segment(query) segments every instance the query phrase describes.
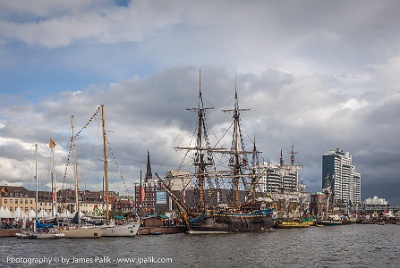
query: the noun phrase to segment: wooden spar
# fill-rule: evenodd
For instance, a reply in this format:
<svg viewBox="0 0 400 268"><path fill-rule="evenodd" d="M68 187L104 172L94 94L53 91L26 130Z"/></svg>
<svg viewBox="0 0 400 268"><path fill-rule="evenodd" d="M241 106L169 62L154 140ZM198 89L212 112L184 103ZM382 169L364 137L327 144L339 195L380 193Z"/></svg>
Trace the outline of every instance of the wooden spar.
<svg viewBox="0 0 400 268"><path fill-rule="evenodd" d="M79 204L78 185L78 172L76 154L76 147L74 129L74 116L71 116L71 120L72 144L73 150L74 164L74 168L75 186L75 201L76 211L78 219L79 219Z"/></svg>
<svg viewBox="0 0 400 268"><path fill-rule="evenodd" d="M177 205L181 211L187 214L188 213L188 209L185 204L183 204L180 200L172 191L159 176L156 172L155 174L159 181L161 185L168 193L173 200Z"/></svg>
<svg viewBox="0 0 400 268"><path fill-rule="evenodd" d="M58 209L57 208L57 199L56 182L55 163L55 157L54 148L56 145L52 139L50 139L50 144L52 159L52 168L51 172L52 182L52 217L55 217Z"/></svg>
<svg viewBox="0 0 400 268"><path fill-rule="evenodd" d="M105 184L105 190L106 210L106 222L108 225L109 221L109 191L108 184L109 186L108 179L108 169L107 150L107 145L105 121L104 114L104 105L101 105L101 116L102 124L103 140L103 144L104 164Z"/></svg>
<svg viewBox="0 0 400 268"><path fill-rule="evenodd" d="M200 201L200 208L203 209L205 208L204 189L204 177L203 173L205 172L204 160L204 156L203 151L200 151L199 168L199 172L198 179L200 191L199 195ZM200 148L204 147L202 145L202 134L204 122L204 117L203 110L200 109L203 107L201 89L201 72L199 69L199 98L200 96L198 115L199 123L198 140L197 144Z"/></svg>

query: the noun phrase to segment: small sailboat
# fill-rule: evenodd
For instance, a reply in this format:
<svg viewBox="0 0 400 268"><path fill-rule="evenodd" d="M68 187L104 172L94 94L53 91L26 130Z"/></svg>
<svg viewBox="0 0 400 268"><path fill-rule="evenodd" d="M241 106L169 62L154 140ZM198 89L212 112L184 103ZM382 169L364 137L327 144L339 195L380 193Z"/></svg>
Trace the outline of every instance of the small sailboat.
<svg viewBox="0 0 400 268"><path fill-rule="evenodd" d="M76 148L74 130L74 118L72 115L71 118L72 142L74 161L74 166L75 188L75 200L76 212L73 220L72 221L73 224L68 226L61 230L61 232L65 238L97 238L101 237L104 231L105 227L100 227L90 224L80 224L79 219L79 207L78 184L78 174L77 169L76 152Z"/></svg>
<svg viewBox="0 0 400 268"><path fill-rule="evenodd" d="M61 238L65 236L64 234L60 232L58 228L51 224L45 224L38 221L40 220L35 220L34 223L34 227L36 231L35 235L34 233L36 239L52 239Z"/></svg>
<svg viewBox="0 0 400 268"><path fill-rule="evenodd" d="M116 225L114 221L110 222L109 218L109 210L108 177L108 172L107 149L107 144L105 124L104 111L104 105L101 105L101 118L102 122L103 140L104 165L105 185L105 191L106 213L106 223L104 231L102 237L131 237L136 235L139 229L140 225L140 220L125 224L121 225Z"/></svg>
<svg viewBox="0 0 400 268"><path fill-rule="evenodd" d="M37 145L35 145L36 165L36 175L35 173L36 185L36 218L33 223L34 223L33 231L23 231L15 234L17 238L36 239L51 239L63 237L64 235L59 232L58 228L51 224L47 224L41 223L38 219L38 186L37 165Z"/></svg>

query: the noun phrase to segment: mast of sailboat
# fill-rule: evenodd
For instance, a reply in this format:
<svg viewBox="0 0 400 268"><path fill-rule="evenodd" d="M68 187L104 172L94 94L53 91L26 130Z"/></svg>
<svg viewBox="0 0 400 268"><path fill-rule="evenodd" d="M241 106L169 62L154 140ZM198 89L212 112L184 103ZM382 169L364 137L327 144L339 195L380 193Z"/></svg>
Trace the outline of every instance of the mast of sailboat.
<svg viewBox="0 0 400 268"><path fill-rule="evenodd" d="M200 208L203 209L205 208L204 189L204 176L203 174L205 171L204 154L202 150L200 150L199 161L198 166L199 164L198 170L199 176L198 174L198 179L200 194L199 192L200 204ZM197 144L199 148L202 148L202 138L203 134L204 118L203 103L201 89L201 72L199 69L199 100L198 115L199 125L198 136L198 140Z"/></svg>
<svg viewBox="0 0 400 268"><path fill-rule="evenodd" d="M255 139L254 137L253 148L253 161L252 165L253 169L253 174L255 174L257 172L255 168L258 163L257 164L258 160L257 150L256 147ZM258 177L253 177L252 180L252 188L253 196L252 201L253 203L256 202L256 182L258 181Z"/></svg>
<svg viewBox="0 0 400 268"><path fill-rule="evenodd" d="M37 169L38 151L38 146L39 145L35 144L35 171L36 187L36 201L35 199L36 205L36 220L38 220L38 174ZM34 224L34 232L36 232L36 224Z"/></svg>
<svg viewBox="0 0 400 268"><path fill-rule="evenodd" d="M104 114L104 106L102 103L101 108L101 118L102 122L103 140L103 147L104 161L104 165L105 185L106 213L106 222L108 225L109 221L109 197L108 178L108 170L107 151L107 145L105 121Z"/></svg>
<svg viewBox="0 0 400 268"><path fill-rule="evenodd" d="M200 209L205 209L204 179L205 179L206 166L212 165L212 163L206 162L204 158L204 151L211 149L204 147L209 145L207 144L203 144L203 139L208 139L207 137L205 121L205 111L209 109L214 109L212 108L204 108L201 86L201 70L199 70L199 100L197 108L189 108L185 110L191 111L196 110L198 113L198 124L197 143L195 147L176 147L176 149L195 150L197 151L194 165L197 167L197 180L199 187L199 205Z"/></svg>
<svg viewBox="0 0 400 268"><path fill-rule="evenodd" d="M51 178L52 180L52 217L56 217L57 202L56 183L55 164L55 158L54 149L56 145L56 144L51 138L50 140L49 147L51 148L52 162Z"/></svg>
<svg viewBox="0 0 400 268"><path fill-rule="evenodd" d="M235 193L235 198L234 205L237 209L239 206L239 184L240 170L241 164L239 160L240 148L239 149L240 135L240 111L246 111L250 109L239 109L237 91L237 82L235 77L235 101L233 110L223 110L223 112L233 112L234 126L233 140L232 144L231 153L233 156L232 162L233 170ZM246 162L242 164L247 164ZM242 159L245 161L245 158Z"/></svg>
<svg viewBox="0 0 400 268"><path fill-rule="evenodd" d="M75 186L75 202L77 217L79 220L79 203L78 184L78 170L77 166L76 147L74 129L74 116L71 116L71 129L73 153L74 161L74 168Z"/></svg>

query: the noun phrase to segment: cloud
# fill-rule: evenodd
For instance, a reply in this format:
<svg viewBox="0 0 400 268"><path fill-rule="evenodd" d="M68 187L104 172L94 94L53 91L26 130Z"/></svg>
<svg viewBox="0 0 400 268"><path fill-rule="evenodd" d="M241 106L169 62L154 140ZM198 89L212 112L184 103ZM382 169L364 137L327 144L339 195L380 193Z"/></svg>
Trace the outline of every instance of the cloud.
<svg viewBox="0 0 400 268"><path fill-rule="evenodd" d="M400 86L397 77L400 61L400 41L397 27L399 23L398 4L392 1L364 1L362 6L354 2L334 2L253 1L249 3L240 1L174 1L166 3L155 1L67 1L39 1L32 6L23 1L1 1L0 20L1 89L0 104L0 149L4 158L0 175L6 180L30 181L33 145L39 144L41 162L49 162L48 139L57 141L57 169L62 175L65 169L72 114L78 130L86 123L100 104L105 104L108 136L117 160L130 186L144 167L148 149L151 153L153 169L162 174L166 169L180 166L182 156L172 148L178 144L193 140L194 116L184 108L195 107L198 90L198 70L202 68L202 89L205 105L214 109L207 112L211 143L215 144L230 125L231 114L224 114L221 109L231 109L235 85L238 90L240 107L252 109L242 113L245 141L251 144L255 136L263 158L277 162L282 147L286 160L292 143L298 152L296 161L303 165L302 174L311 191L320 190L322 153L338 147L352 154L357 171L361 173L363 189L370 193L376 180L395 182L398 178L394 167L400 156L398 123ZM101 145L87 133L80 137L80 170L93 170L83 176L85 184L94 186L101 178L102 167L96 157L90 160L83 143L92 144L92 150L101 151ZM43 176L48 177L48 168L42 167ZM399 201L397 196L383 196L388 199ZM230 147L229 140L223 140L224 146ZM90 125L95 129L100 127L97 122Z"/></svg>
<svg viewBox="0 0 400 268"><path fill-rule="evenodd" d="M0 24L0 31L3 36L25 42L31 45L39 45L50 48L54 48L69 45L75 42L113 43L126 42L137 42L149 37L153 32L177 22L176 9L167 3L158 2L157 6L150 2L144 1L135 2L128 6L111 5L111 2L105 5L101 3L89 2L80 5L80 1L66 4L63 1L59 2L65 4L57 5L45 1L39 2L37 8L30 10L24 8L22 4L4 6L12 12L19 12L29 15L36 19L20 23L20 21L2 21ZM40 21L36 18L41 17Z"/></svg>

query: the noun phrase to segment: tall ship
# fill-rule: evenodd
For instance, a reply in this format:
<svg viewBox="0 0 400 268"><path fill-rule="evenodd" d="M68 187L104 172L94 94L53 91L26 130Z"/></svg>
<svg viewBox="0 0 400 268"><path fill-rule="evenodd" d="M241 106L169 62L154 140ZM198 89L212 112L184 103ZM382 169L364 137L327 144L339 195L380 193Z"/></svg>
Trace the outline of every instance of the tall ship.
<svg viewBox="0 0 400 268"><path fill-rule="evenodd" d="M181 216L187 228L189 234L226 233L251 232L264 232L270 229L273 225L272 215L273 209L268 207L266 202L257 200L255 189L262 175L256 169L258 152L254 141L253 150L247 151L244 145L240 117L240 112L248 110L239 108L238 94L235 81L234 104L233 109L222 111L233 115L231 124L232 142L230 149L210 145L206 120L206 113L210 108L204 107L201 86L201 72L199 72L199 84L198 107L186 109L197 113L196 131L195 135L196 141L194 146L181 146L174 149L184 151L186 156L192 152L194 172L178 172L167 174L166 178L162 179L156 174L160 183L176 204L180 211ZM195 180L195 195L197 200L194 206L188 207L180 197L181 193L177 194L172 190L173 180ZM206 204L206 188L208 188L208 196L210 192L216 195L218 201L223 191L220 187L224 182L230 182L227 200L223 205L220 201L215 204ZM217 167L214 158L215 154L219 156L219 162L224 157L228 159L227 163L222 167ZM245 193L247 202L239 202L239 192ZM217 146L221 142L222 137L217 143ZM249 160L251 154L253 161Z"/></svg>

